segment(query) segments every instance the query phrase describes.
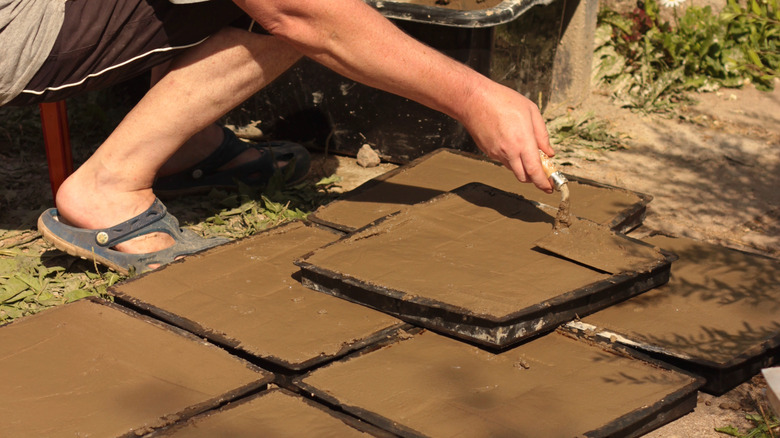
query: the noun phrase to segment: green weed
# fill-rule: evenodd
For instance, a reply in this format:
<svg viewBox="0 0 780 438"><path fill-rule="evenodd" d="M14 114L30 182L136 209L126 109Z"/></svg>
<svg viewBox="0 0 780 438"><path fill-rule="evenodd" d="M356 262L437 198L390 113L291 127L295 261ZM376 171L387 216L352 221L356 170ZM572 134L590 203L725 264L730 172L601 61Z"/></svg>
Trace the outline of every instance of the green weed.
<svg viewBox="0 0 780 438"><path fill-rule="evenodd" d="M661 20L657 0L644 0L632 13L623 15L607 8L600 10L594 57L594 80L610 89L616 101L623 106L650 112L667 112L686 99L684 92L689 90L708 91L721 87L739 87L748 82L753 82L758 89L771 91L774 79L780 77L780 11L776 0L728 0L727 8L715 15L709 6L702 8L691 6L679 17L674 9L674 24Z"/></svg>
<svg viewBox="0 0 780 438"><path fill-rule="evenodd" d="M728 435L740 438L775 438L780 437L780 419L776 416L767 417L762 408L761 415L753 413L746 415L746 418L753 423L754 427L744 433L734 426L728 426L714 429L718 432Z"/></svg>

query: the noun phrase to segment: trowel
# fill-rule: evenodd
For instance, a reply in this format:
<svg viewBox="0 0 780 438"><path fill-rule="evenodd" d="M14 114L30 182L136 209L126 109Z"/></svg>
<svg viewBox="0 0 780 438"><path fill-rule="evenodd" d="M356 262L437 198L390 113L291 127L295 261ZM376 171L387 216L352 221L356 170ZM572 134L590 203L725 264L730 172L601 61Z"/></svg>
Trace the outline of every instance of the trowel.
<svg viewBox="0 0 780 438"><path fill-rule="evenodd" d="M555 189L561 193L561 202L556 216L552 233L535 242L538 247L578 263L612 274L627 272L641 272L653 266L665 259L664 255L654 247L615 233L607 227L586 219L578 218L571 214L570 206L568 180L556 167L553 161L540 150L541 159L545 173L551 181Z"/></svg>

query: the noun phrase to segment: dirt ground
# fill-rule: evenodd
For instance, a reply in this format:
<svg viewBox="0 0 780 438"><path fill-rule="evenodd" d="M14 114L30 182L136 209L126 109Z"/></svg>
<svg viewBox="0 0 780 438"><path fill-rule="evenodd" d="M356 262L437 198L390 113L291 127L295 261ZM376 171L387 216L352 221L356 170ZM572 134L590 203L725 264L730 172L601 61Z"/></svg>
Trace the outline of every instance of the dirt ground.
<svg viewBox="0 0 780 438"><path fill-rule="evenodd" d="M698 103L681 108L670 117L640 114L616 107L604 93L595 90L582 105L571 112L575 116L588 113L609 122L611 130L625 137L626 149L617 151L597 151L579 148L559 152L556 158L567 173L653 195L643 227L638 233L656 231L675 236L684 236L749 251L780 257L780 157L780 82L773 93L761 92L750 86L740 89L723 89L718 92L696 95ZM759 412L758 404L764 405L766 384L760 375L719 397L700 392L696 409L684 417L647 435L652 438L715 437L729 436L715 431L716 427L734 426L745 432L753 426L744 415ZM330 157L338 161L336 173L342 176L342 189L349 190L365 180L392 169L394 165L382 163L378 168L365 169L356 165L353 159L345 157Z"/></svg>
<svg viewBox="0 0 780 438"><path fill-rule="evenodd" d="M656 231L780 255L780 193L776 190L780 175L780 86L770 93L761 92L752 87L740 89L724 89L718 92L697 95L698 103L681 109L669 119L656 116L645 116L615 107L606 97L594 92L578 112L588 111L608 121L614 130L628 136L627 149L614 152L598 153L577 151L560 153L558 159L566 164L565 171L580 176L654 195L645 224Z"/></svg>

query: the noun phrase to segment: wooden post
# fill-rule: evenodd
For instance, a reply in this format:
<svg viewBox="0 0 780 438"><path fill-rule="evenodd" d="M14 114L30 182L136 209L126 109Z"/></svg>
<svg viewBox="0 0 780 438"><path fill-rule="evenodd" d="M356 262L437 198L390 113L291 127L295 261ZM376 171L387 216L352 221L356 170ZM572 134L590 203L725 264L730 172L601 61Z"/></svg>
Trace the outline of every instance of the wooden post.
<svg viewBox="0 0 780 438"><path fill-rule="evenodd" d="M51 103L43 103L39 105L42 123L45 147L47 157L50 181L53 195L56 199L56 194L60 186L64 181L73 171L73 164L68 124L67 112L65 100Z"/></svg>

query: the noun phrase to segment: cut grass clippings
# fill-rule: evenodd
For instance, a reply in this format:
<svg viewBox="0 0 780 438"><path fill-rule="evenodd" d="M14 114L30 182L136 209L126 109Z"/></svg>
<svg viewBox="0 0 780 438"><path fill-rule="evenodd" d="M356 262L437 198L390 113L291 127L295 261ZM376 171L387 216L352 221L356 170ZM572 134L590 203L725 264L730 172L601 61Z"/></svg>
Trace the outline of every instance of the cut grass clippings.
<svg viewBox="0 0 780 438"><path fill-rule="evenodd" d="M0 245L4 245L0 250L0 323L35 313L46 308L68 303L89 296L100 296L108 298L105 290L121 278L118 274L104 270L100 271L96 268L92 271L75 271L68 269L73 261L65 260L66 267L52 259L58 256L47 251L48 246L37 233L30 231L22 232L26 239L18 240L19 232L2 230L0 237ZM7 242L16 242L11 244L6 246Z"/></svg>

